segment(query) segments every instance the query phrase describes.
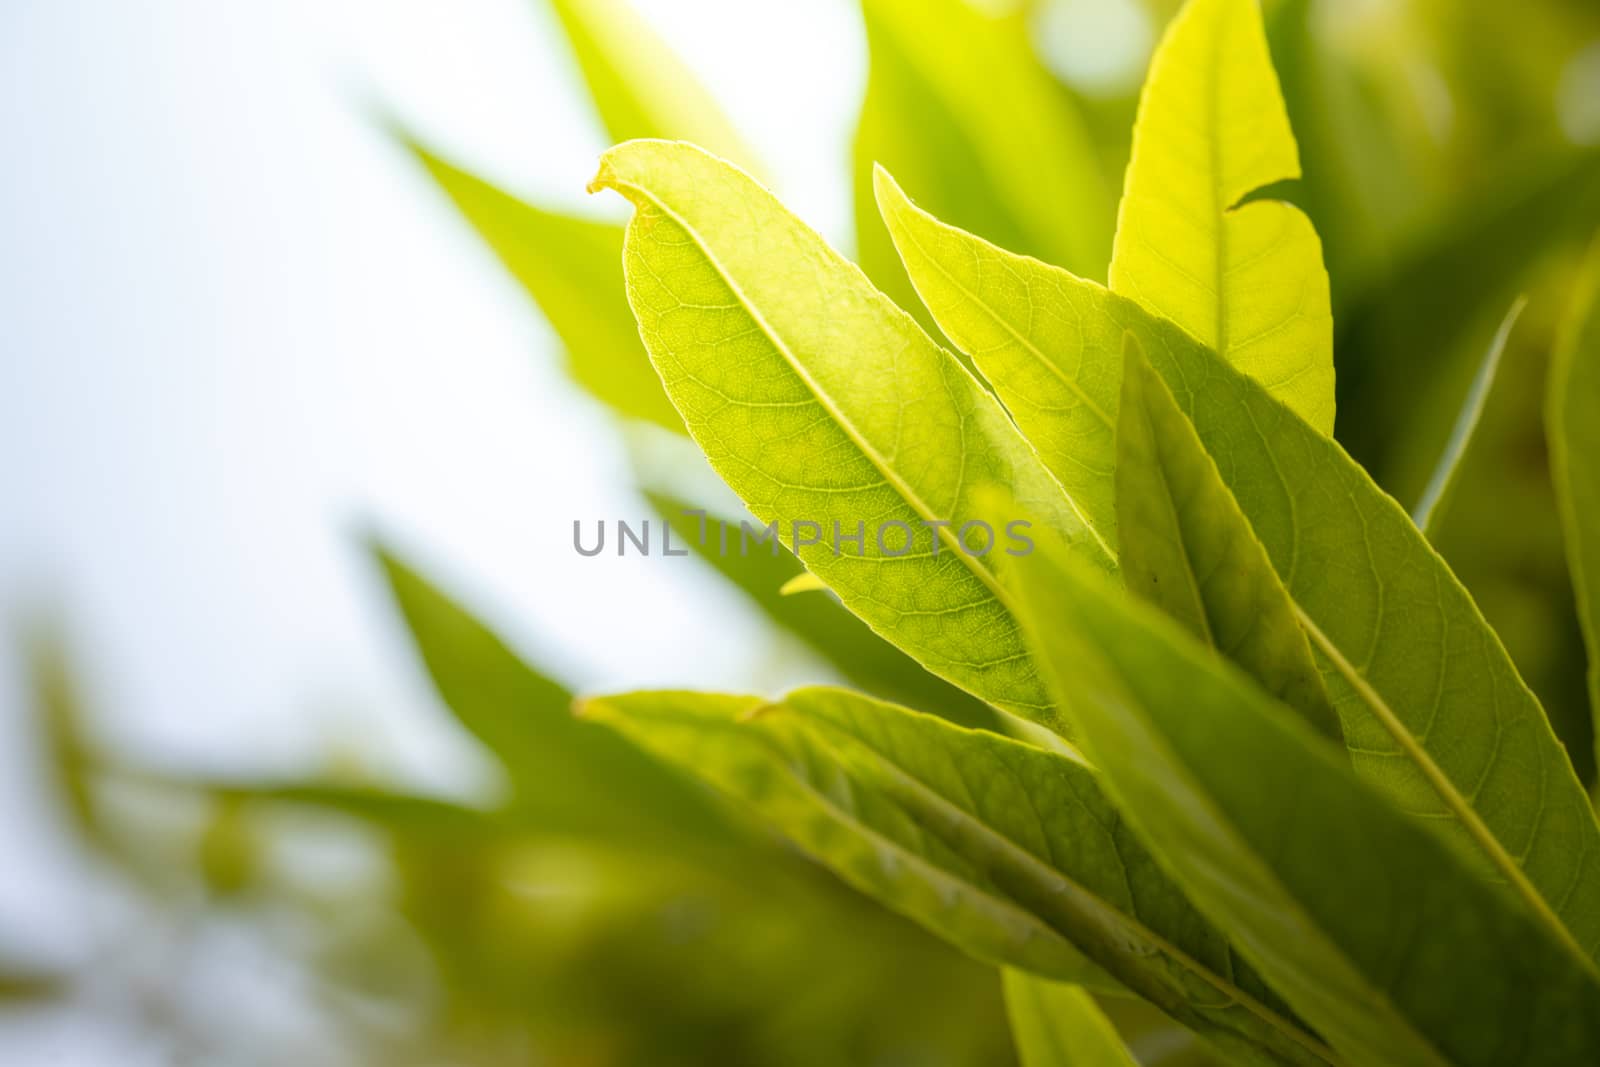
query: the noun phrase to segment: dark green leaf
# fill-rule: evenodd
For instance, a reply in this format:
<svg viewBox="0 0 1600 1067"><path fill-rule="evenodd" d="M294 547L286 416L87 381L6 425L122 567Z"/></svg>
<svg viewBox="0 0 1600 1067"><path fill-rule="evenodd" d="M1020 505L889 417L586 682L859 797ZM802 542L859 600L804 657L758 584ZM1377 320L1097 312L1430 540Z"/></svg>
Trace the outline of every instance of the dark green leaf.
<svg viewBox="0 0 1600 1067"><path fill-rule="evenodd" d="M1063 706L1069 710L1111 795L1169 870L1299 1012L1353 1064L1559 1065L1600 1061L1600 983L1580 960L1504 893L1481 882L1443 843L1399 813L1336 758L1332 746L1169 619L1056 554L1043 552L1017 565L1030 636Z"/></svg>

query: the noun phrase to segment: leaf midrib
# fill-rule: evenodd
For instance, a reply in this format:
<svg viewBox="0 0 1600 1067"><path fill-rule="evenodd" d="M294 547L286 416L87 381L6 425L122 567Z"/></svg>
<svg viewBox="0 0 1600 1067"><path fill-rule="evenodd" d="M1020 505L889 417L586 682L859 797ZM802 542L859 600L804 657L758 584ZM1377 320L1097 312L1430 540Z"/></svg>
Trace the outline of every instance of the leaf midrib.
<svg viewBox="0 0 1600 1067"><path fill-rule="evenodd" d="M955 534L950 532L948 521L942 521L911 487L907 485L845 415L837 409L826 392L807 371L726 268L701 235L685 218L641 186L613 176L608 181L619 189L625 187L649 202L684 229L744 309L822 407L901 498L933 528L936 536L945 542L1009 613L1015 616L1015 608L995 577L965 552Z"/></svg>
<svg viewBox="0 0 1600 1067"><path fill-rule="evenodd" d="M1351 663L1292 595L1290 599L1297 617L1311 639L1368 706L1375 717L1423 774L1435 792L1456 817L1490 861L1525 902L1537 920L1554 934L1560 943L1571 952L1591 975L1600 980L1600 967L1584 949L1522 869L1420 742L1399 718L1384 698Z"/></svg>

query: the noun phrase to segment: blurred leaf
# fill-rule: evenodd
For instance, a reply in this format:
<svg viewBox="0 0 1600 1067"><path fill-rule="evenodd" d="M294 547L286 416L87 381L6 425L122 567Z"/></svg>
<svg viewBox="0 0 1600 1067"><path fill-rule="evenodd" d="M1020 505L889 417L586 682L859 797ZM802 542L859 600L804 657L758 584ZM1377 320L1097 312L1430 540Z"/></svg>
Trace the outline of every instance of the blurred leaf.
<svg viewBox="0 0 1600 1067"><path fill-rule="evenodd" d="M1600 980L1504 893L1484 884L1433 836L1401 815L1332 756L1330 745L1170 621L1068 560L1040 554L1017 568L1029 631L1062 705L1070 710L1115 801L1208 916L1232 933L1240 949L1349 1063L1374 1064L1579 1064L1600 1058Z"/></svg>
<svg viewBox="0 0 1600 1067"><path fill-rule="evenodd" d="M618 283L622 249L622 227L573 217L534 207L442 159L403 133L398 135L537 304L566 347L568 374L595 398L619 413L683 433L682 421L668 401L638 339L637 329Z"/></svg>
<svg viewBox="0 0 1600 1067"><path fill-rule="evenodd" d="M1238 665L1270 694L1301 714L1308 723L1332 739L1343 742L1340 726L1290 599L1261 544L1170 390L1150 365L1132 332L1126 335L1116 474L1123 573L1129 590L1161 608L1196 637Z"/></svg>
<svg viewBox="0 0 1600 1067"><path fill-rule="evenodd" d="M1404 511L1336 444L1176 327L1095 285L1039 263L1021 270L1051 314L1068 322L1099 317L1133 333L1192 423L1287 589L1339 715L1355 767L1406 809L1442 832L1511 886L1584 956L1600 945L1600 868L1582 857L1600 853L1600 833L1574 771L1539 705L1470 597ZM1037 331L1032 301L989 299L983 305L996 324L1030 340L1028 355L1060 378L1104 385L1118 380L1119 364L1104 326L1094 331ZM946 241L932 250L946 261L1026 263L947 228ZM1005 402L1029 392L1028 362L985 364Z"/></svg>
<svg viewBox="0 0 1600 1067"><path fill-rule="evenodd" d="M853 147L858 260L873 281L905 307L916 308L898 261L879 224L873 204L873 165L886 165L914 186L932 209L989 238L1092 277L1103 277L1110 253L1113 204L1101 162L1074 104L1041 64L1029 40L1025 11L991 14L964 0L862 0L870 60L867 90Z"/></svg>
<svg viewBox="0 0 1600 1067"><path fill-rule="evenodd" d="M786 548L774 554L756 545L748 552L709 550L701 558L750 598L776 624L796 635L836 667L849 681L883 698L916 704L964 725L995 729L995 713L986 704L924 670L920 665L879 636L831 596L786 596L787 584L809 574ZM700 527L687 504L664 494L645 491L652 508L668 522L685 543L700 543ZM729 522L726 518L707 521Z"/></svg>
<svg viewBox="0 0 1600 1067"><path fill-rule="evenodd" d="M700 790L606 731L572 717L570 694L560 685L530 668L487 628L380 544L374 551L440 697L459 722L499 760L511 781L513 805L520 815L548 831L618 835L654 847L687 847L728 840L730 825Z"/></svg>
<svg viewBox="0 0 1600 1067"><path fill-rule="evenodd" d="M1081 987L1044 980L1007 967L1003 972L1006 1005L1022 1067L1138 1067L1113 1026L1097 1006L1093 997Z"/></svg>
<svg viewBox="0 0 1600 1067"><path fill-rule="evenodd" d="M934 343L854 268L748 177L690 145L631 141L606 152L592 189L613 188L634 203L625 263L629 297L656 367L710 463L761 520L777 523L780 537L802 522L815 524L817 543L798 548L802 561L872 627L934 673L1003 708L1040 720L1054 715L1021 648L989 559L962 549L957 531L976 523L987 525L990 548L1016 515L1028 512L1108 567L1109 557L996 403L953 357ZM1008 488L1019 510L980 509L978 497L989 487ZM837 525L841 536L863 535L854 553L824 539Z"/></svg>
<svg viewBox="0 0 1600 1067"><path fill-rule="evenodd" d="M852 885L984 959L1049 977L1114 989L1118 981L1215 1042L1268 1063L1316 1063L1318 1046L1188 904L1102 796L1093 773L1073 758L877 702L843 689L800 689L772 705L755 698L686 693L640 693L587 700L581 713L607 723L657 754L689 768L758 811Z"/></svg>
<svg viewBox="0 0 1600 1067"><path fill-rule="evenodd" d="M261 844L240 797L224 795L216 799L199 841L199 863L201 875L209 889L219 897L230 897L240 893L252 885L259 871Z"/></svg>
<svg viewBox="0 0 1600 1067"><path fill-rule="evenodd" d="M560 20L604 126L613 141L650 138L691 141L759 176L759 164L714 100L682 62L624 0L548 0Z"/></svg>
<svg viewBox="0 0 1600 1067"><path fill-rule="evenodd" d="M1262 188L1300 175L1298 153L1269 54L1257 0L1190 0L1170 25L1154 55L1141 100L1110 270L1110 289L1171 320L1255 379L1322 431L1331 434L1334 421L1333 337L1328 280L1316 231L1301 210L1280 200L1250 198Z"/></svg>
<svg viewBox="0 0 1600 1067"><path fill-rule="evenodd" d="M1552 472L1561 512L1566 551L1587 648L1590 706L1600 739L1600 241L1598 237L1592 244L1567 315L1551 368L1547 414Z"/></svg>
<svg viewBox="0 0 1600 1067"><path fill-rule="evenodd" d="M251 783L216 781L192 784L226 801L268 803L302 806L340 813L361 820L379 828L417 838L440 837L458 840L505 835L514 827L500 812L479 810L452 802L383 788L320 781Z"/></svg>
<svg viewBox="0 0 1600 1067"><path fill-rule="evenodd" d="M1412 155L1419 140L1410 127L1387 112L1372 73L1335 48L1326 24L1327 7L1313 0L1282 0L1264 7L1272 56L1301 159L1303 175L1284 193L1308 214L1323 244L1334 308L1343 309L1346 295L1389 253L1395 236L1426 203L1425 192ZM1406 75L1382 64L1398 80Z"/></svg>
<svg viewBox="0 0 1600 1067"><path fill-rule="evenodd" d="M70 981L64 976L42 971L38 972L14 968L0 962L0 1008L27 1007L58 1000L68 995L70 991Z"/></svg>
<svg viewBox="0 0 1600 1067"><path fill-rule="evenodd" d="M1413 509L1413 516L1420 530L1432 539L1441 510L1447 504L1462 461L1472 442L1489 395L1494 385L1503 353L1511 331L1526 304L1526 298L1518 298L1507 313L1485 353L1437 465L1421 498Z"/></svg>
<svg viewBox="0 0 1600 1067"><path fill-rule="evenodd" d="M75 830L85 843L105 851L112 843L93 790L98 760L86 737L84 708L63 641L55 627L44 623L25 635L32 700L44 731L51 773Z"/></svg>

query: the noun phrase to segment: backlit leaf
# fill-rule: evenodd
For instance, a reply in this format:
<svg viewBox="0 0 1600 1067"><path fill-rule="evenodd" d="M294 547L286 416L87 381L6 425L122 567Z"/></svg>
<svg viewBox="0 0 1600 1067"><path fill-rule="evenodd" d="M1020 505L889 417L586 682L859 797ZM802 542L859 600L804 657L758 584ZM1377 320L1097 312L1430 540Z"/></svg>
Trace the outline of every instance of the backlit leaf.
<svg viewBox="0 0 1600 1067"><path fill-rule="evenodd" d="M1257 380L1323 432L1331 434L1334 418L1333 332L1328 281L1319 240L1310 220L1297 207L1275 199L1246 200L1259 189L1300 175L1298 153L1268 49L1257 0L1190 0L1172 22L1153 57L1140 103L1110 269L1110 289L1173 321Z"/></svg>
<svg viewBox="0 0 1600 1067"><path fill-rule="evenodd" d="M785 541L818 540L797 553L869 625L936 674L999 706L1038 720L1054 716L992 569L1013 520L1027 513L1106 568L1111 558L995 402L950 353L935 345L910 318L748 176L690 145L640 140L606 152L593 188L614 188L636 205L624 248L628 294L650 354L671 398L713 467L762 522L777 523ZM991 493L1008 494L1001 508L991 505ZM861 533L860 545L836 540Z"/></svg>

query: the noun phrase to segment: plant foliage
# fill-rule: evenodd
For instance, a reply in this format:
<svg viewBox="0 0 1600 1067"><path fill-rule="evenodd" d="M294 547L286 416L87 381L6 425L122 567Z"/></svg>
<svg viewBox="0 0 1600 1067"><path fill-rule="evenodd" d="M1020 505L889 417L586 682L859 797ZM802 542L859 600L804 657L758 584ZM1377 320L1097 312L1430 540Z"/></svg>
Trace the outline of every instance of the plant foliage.
<svg viewBox="0 0 1600 1067"><path fill-rule="evenodd" d="M760 521L892 519L931 533L907 555L872 543L799 547L804 566L883 639L956 687L1056 732L1054 745L965 729L844 690L802 690L780 699L644 692L582 700L581 711L761 815L851 884L1006 972L1008 1000L1026 1063L1126 1060L1088 994L1134 993L1240 1062L1384 1064L1576 1064L1600 1060L1600 825L1562 744L1476 603L1411 518L1335 440L1332 300L1318 235L1302 210L1271 195L1301 168L1258 7L1247 0L1189 0L1156 50L1139 108L1106 287L1090 279L1082 244L1039 259L1037 188L1059 177L1075 212L1092 206L1075 161L1024 173L986 165L1005 144L972 136L960 66L918 66L895 31L896 5L868 5L874 52L898 50L968 141L998 245L939 220L878 166L871 182L887 233L928 316L966 359L944 347L740 168L683 142L632 140L607 152L592 188L617 190L634 205L623 248L625 289L649 357L693 440ZM1553 443L1582 610L1592 616L1593 466L1593 273L1576 299L1551 398ZM951 531L1022 516L1034 523L1041 549L1027 558L964 554ZM1441 493L1460 462L1506 339L1502 330L1442 464ZM1006 85L1024 125L1037 119L1019 79Z"/></svg>

